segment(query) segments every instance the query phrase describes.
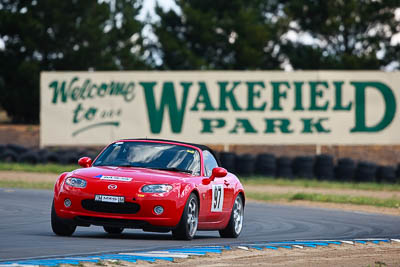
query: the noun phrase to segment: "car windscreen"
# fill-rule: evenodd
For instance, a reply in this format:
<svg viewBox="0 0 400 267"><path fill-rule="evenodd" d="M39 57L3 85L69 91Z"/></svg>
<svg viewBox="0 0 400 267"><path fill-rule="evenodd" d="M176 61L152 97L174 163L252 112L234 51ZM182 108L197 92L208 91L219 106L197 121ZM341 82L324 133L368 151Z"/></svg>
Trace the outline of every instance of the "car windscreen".
<svg viewBox="0 0 400 267"><path fill-rule="evenodd" d="M117 142L107 147L99 156L93 164L93 166L109 166L132 167L137 167L173 171L190 173L196 175L200 175L200 156L198 151L189 147L172 144L148 142L126 142Z"/></svg>

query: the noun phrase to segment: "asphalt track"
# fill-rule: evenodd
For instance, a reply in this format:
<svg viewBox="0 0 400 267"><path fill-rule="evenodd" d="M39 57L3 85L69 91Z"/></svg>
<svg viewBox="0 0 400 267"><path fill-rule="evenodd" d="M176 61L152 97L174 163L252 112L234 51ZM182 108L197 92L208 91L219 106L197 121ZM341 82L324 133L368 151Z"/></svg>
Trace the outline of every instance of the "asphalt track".
<svg viewBox="0 0 400 267"><path fill-rule="evenodd" d="M50 223L50 210L53 192L42 190L0 189L0 261L73 255L85 255L109 252L139 251L148 250L167 249L176 247L202 245L230 245L257 242L295 240L313 240L320 239L331 240L365 238L400 238L400 216L391 216L354 212L274 205L254 203L247 203L245 210L245 222L243 231L239 239L221 239L216 231L198 233L193 241L173 241L170 234L148 233L138 230L125 230L123 234L115 236L106 235L101 227L93 226L89 228L79 226L73 237L63 237L55 236L51 230Z"/></svg>

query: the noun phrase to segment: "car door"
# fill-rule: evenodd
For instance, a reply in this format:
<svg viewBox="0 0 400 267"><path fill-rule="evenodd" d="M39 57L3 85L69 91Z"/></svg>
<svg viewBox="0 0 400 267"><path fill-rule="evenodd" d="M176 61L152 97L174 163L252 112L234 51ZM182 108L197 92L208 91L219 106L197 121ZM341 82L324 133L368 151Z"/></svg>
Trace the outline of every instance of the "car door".
<svg viewBox="0 0 400 267"><path fill-rule="evenodd" d="M208 208L207 206L208 212L207 219L212 222L217 222L222 220L226 209L225 205L227 205L226 198L227 193L224 178L215 178L208 186L207 194L208 204ZM205 172L206 177L210 177L214 168L218 167L218 163L212 154L209 151L205 150L203 152L203 157Z"/></svg>

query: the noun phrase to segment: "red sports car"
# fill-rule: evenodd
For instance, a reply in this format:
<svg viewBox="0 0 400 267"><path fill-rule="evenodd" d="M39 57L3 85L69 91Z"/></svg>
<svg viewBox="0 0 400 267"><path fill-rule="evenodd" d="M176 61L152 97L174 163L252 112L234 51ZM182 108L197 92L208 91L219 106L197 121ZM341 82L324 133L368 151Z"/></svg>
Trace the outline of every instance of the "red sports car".
<svg viewBox="0 0 400 267"><path fill-rule="evenodd" d="M213 151L206 146L166 140L144 139L127 139L117 141L106 147L93 162L89 157L80 158L78 163L82 168L61 174L55 185L51 217L51 225L55 234L65 236L72 235L78 226L100 225L109 234L119 234L126 228L136 228L154 232L172 232L174 239L192 240L198 230L218 230L221 237L235 238L240 235L243 225L245 197L243 188L238 178L220 167Z"/></svg>

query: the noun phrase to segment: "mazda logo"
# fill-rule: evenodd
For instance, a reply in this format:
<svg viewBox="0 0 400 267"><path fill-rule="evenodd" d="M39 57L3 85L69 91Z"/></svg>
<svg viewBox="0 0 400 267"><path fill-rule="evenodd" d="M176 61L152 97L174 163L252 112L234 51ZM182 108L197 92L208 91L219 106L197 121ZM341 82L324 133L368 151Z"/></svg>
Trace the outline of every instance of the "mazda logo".
<svg viewBox="0 0 400 267"><path fill-rule="evenodd" d="M109 184L111 185L108 185L108 189L113 190L117 189L117 185L113 184Z"/></svg>

